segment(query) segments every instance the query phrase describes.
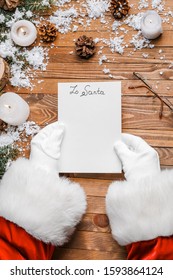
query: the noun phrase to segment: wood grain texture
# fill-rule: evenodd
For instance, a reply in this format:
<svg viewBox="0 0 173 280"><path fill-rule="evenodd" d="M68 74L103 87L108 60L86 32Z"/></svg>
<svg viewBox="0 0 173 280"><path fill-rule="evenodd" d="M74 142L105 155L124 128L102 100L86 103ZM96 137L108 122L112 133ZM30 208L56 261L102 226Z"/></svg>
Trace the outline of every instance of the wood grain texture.
<svg viewBox="0 0 173 280"><path fill-rule="evenodd" d="M153 94L144 86L143 86L142 82L141 82L137 80L125 79L126 80L121 80L122 86L122 95L133 96L145 96L143 97L153 96ZM43 82L40 84L38 84L39 79L35 79L35 82L37 85L32 91L31 95L36 94L57 94L57 83L61 80L54 78L45 78ZM148 82L157 93L161 96L166 97L170 97L172 96L173 88L173 80L166 80L160 81L156 79L150 79ZM15 91L21 94L28 94L28 89L25 89L19 88ZM8 85L6 88L9 91L14 90L14 88ZM81 82L87 80L83 79L80 79ZM72 80L68 79L69 83ZM62 78L61 81L65 81ZM130 88L133 87L135 88Z"/></svg>
<svg viewBox="0 0 173 280"><path fill-rule="evenodd" d="M122 98L122 114L123 124L122 126L123 130L130 129L136 129L159 130L170 130L173 126L173 115L169 108L164 106L163 116L161 120L159 117L160 107L160 101L152 96L133 96L123 95ZM28 102L30 106L31 112L29 119L33 120L42 126L57 120L57 109L58 103L57 94L22 94L23 98ZM169 96L169 100L173 103L173 98Z"/></svg>
<svg viewBox="0 0 173 280"><path fill-rule="evenodd" d="M117 247L119 247L115 240L112 239L112 237L111 233L90 232L89 232L77 231L75 233L68 244L64 245L65 249L67 246L68 248L77 249L89 250L102 251L112 252L116 251Z"/></svg>
<svg viewBox="0 0 173 280"><path fill-rule="evenodd" d="M57 120L58 116L57 105L58 101L57 94L57 83L62 80L67 81L77 80L80 81L92 81L96 80L109 81L121 80L122 84L122 128L123 132L130 133L141 137L145 140L158 151L159 156L162 168L173 168L173 112L165 106L162 119L159 118L160 106L160 102L149 90L144 87L139 87L143 84L133 74L134 71L139 72L159 95L173 103L173 44L172 35L173 29L172 20L170 24L163 22L163 34L158 39L151 41L156 47L139 50L134 50L134 48L129 42L132 36L137 33L128 26L128 33L120 32L118 36L124 35L124 40L128 47L124 49L124 54L112 53L109 47L100 40L97 44L96 49L96 53L90 60L83 60L76 55L74 47L74 40L84 34L95 38L108 39L115 37L115 32L112 32L111 27L114 20L108 11L105 18L110 24L100 24L100 19L92 20L91 25L85 28L82 24L76 32L70 32L66 34L59 34L52 48L45 44L41 44L49 48L49 62L46 71L36 71L34 78L34 86L32 90L28 89L16 88L9 85L6 86L6 91L13 91L17 92L27 101L30 106L31 112L29 119L34 121L42 127ZM118 245L112 237L108 219L106 215L105 203L105 199L109 185L115 180L123 180L123 176L118 176L103 174L100 176L97 174L66 174L72 181L77 182L84 188L87 196L87 211L77 229L72 237L71 241L62 247L56 248L53 259L62 260L68 259L78 260L87 259L93 260L126 259L126 252L125 248ZM173 0L167 0L165 4L165 10L161 13L163 17L165 13L173 9ZM139 13L138 9L139 1L134 0L130 13ZM104 54L108 58L100 65L99 61ZM111 77L103 72L105 67L110 70ZM39 37L34 45L40 44ZM29 151L27 151L25 156L29 156ZM80 9L80 0L77 7ZM84 22L88 19L86 15ZM144 53L148 55L146 59Z"/></svg>
<svg viewBox="0 0 173 280"><path fill-rule="evenodd" d="M117 247L116 250L117 251L112 252L104 251L86 250L80 249L62 248L57 248L53 256L53 259L58 260L121 260L126 259L126 253L125 248L120 247L122 248Z"/></svg>

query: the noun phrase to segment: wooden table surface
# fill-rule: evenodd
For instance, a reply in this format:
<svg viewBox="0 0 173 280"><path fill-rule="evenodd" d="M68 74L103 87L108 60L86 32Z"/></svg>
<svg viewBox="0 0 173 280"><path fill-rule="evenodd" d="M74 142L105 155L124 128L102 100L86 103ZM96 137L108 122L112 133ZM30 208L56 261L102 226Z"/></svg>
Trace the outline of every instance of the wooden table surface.
<svg viewBox="0 0 173 280"><path fill-rule="evenodd" d="M162 168L171 168L173 164L173 115L170 109L164 106L163 117L159 120L160 101L150 92L144 87L137 87L143 84L133 75L133 71L139 72L144 77L157 93L173 102L173 70L170 66L173 60L173 31L172 18L169 23L163 23L163 35L157 39L152 41L155 45L151 50L150 48L135 51L132 45L125 49L124 54L112 53L109 47L102 42L97 42L97 50L94 56L86 61L76 56L74 49L74 40L83 34L97 38L109 38L116 35L111 30L111 26L114 20L110 12L106 12L106 18L109 24L101 24L100 19L92 21L90 26L85 28L80 25L77 32L69 32L66 34L59 34L55 42L55 48L50 48L49 55L50 59L46 71L37 71L33 82L35 86L33 90L14 88L8 85L5 90L9 90L17 92L26 99L30 106L31 112L29 119L34 121L42 127L57 120L57 84L59 80L71 81L71 79L91 81L101 80L105 81L110 79L109 75L103 72L104 67L108 68L113 76L112 80L120 80L122 83L122 131L141 136L158 151ZM109 184L115 179L120 179L113 176L109 178L104 174L99 177L95 175L82 175L77 178L77 174L69 174L73 181L79 182L86 192L88 205L87 211L69 243L60 248L57 248L53 257L55 259L126 259L126 253L125 248L120 247L112 238L108 220L105 214L105 197ZM136 0L128 2L135 5L130 9L130 14L136 14L143 11L137 9L139 1ZM102 54L107 56L108 60L99 66L99 49L104 46ZM173 0L167 0L165 6L165 11L160 13L161 17L172 7L173 11ZM128 27L129 31L125 37L128 43L131 36L137 32ZM147 58L143 57L143 53L148 54ZM39 44L39 38L35 44ZM137 88L131 89L132 85ZM40 44L43 46L49 46L45 44ZM40 78L43 82L39 83ZM77 1L73 1L77 5Z"/></svg>

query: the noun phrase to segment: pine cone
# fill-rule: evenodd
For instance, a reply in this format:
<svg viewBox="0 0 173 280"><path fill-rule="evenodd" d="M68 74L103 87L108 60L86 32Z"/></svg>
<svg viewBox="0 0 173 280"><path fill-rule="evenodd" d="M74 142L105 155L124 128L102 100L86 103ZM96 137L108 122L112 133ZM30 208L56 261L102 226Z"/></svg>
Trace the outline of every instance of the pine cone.
<svg viewBox="0 0 173 280"><path fill-rule="evenodd" d="M84 35L82 36L80 36L75 43L76 47L76 51L77 55L81 56L79 57L87 58L91 57L95 52L95 42L94 42L92 37L88 37Z"/></svg>
<svg viewBox="0 0 173 280"><path fill-rule="evenodd" d="M11 11L15 9L20 3L20 0L0 0L0 8L4 8L2 9L7 10Z"/></svg>
<svg viewBox="0 0 173 280"><path fill-rule="evenodd" d="M115 19L120 19L128 14L128 12L130 8L127 0L111 0L111 5L110 9Z"/></svg>
<svg viewBox="0 0 173 280"><path fill-rule="evenodd" d="M51 42L55 41L55 40L57 36L57 29L55 25L50 23L46 23L42 25L39 28L38 32L40 36L40 39L45 42Z"/></svg>
<svg viewBox="0 0 173 280"><path fill-rule="evenodd" d="M5 131L8 125L8 124L0 119L0 132L3 131Z"/></svg>
<svg viewBox="0 0 173 280"><path fill-rule="evenodd" d="M5 60L4 59L0 57L0 91L4 88L8 81L10 77L10 70L9 66Z"/></svg>
<svg viewBox="0 0 173 280"><path fill-rule="evenodd" d="M0 131L4 131L7 127L7 123L6 123L0 119Z"/></svg>

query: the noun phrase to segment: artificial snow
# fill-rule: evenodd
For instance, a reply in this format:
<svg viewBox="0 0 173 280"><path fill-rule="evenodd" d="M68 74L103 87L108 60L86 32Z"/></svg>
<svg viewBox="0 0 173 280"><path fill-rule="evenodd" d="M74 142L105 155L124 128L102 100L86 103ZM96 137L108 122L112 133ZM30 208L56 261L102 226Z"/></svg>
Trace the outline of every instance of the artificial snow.
<svg viewBox="0 0 173 280"><path fill-rule="evenodd" d="M135 30L140 30L141 28L141 21L144 14L143 12L141 13L136 14L138 15L128 15L130 16L126 18L128 19L124 19L126 20L124 21L127 26L128 24L128 26L133 28Z"/></svg>
<svg viewBox="0 0 173 280"><path fill-rule="evenodd" d="M10 82L12 86L27 88L33 88L31 78L34 76L30 73L31 68L35 70L45 70L47 65L48 53L47 48L39 47L33 47L30 51L26 48L22 48L19 46L15 45L10 36L10 32L8 32L4 41L0 41L0 56L11 61L10 69L11 75ZM32 11L27 11L25 14L25 10L19 12L18 7L12 15L10 20L6 20L2 13L0 16L0 23L2 19L7 28L11 28L14 23L15 22L24 18L24 17L30 19L33 15ZM43 4L47 5L46 2Z"/></svg>
<svg viewBox="0 0 173 280"><path fill-rule="evenodd" d="M63 4L69 3L72 1L70 0L58 0L56 1L55 1L54 5L59 7L65 5Z"/></svg>
<svg viewBox="0 0 173 280"><path fill-rule="evenodd" d="M30 79L26 73L27 72L23 71L23 67L22 63L20 64L15 63L11 65L11 75L12 77L10 79L11 85L18 87L21 87L26 88L31 87L32 89L32 85Z"/></svg>
<svg viewBox="0 0 173 280"><path fill-rule="evenodd" d="M29 136L32 137L39 132L40 128L35 122L31 121L27 121L26 123L25 121L22 125L18 126L14 126L8 125L5 131L1 132L0 137L0 147L2 147L8 145L16 144L20 142L27 142L27 139ZM26 149L28 148L26 145Z"/></svg>
<svg viewBox="0 0 173 280"><path fill-rule="evenodd" d="M50 7L50 5L49 0L42 0L42 5L46 7Z"/></svg>
<svg viewBox="0 0 173 280"><path fill-rule="evenodd" d="M17 9L19 8L16 8L15 12L14 12L12 17L11 20L7 21L6 24L7 27L11 28L14 23L19 20L23 19L23 18L25 14L25 12L22 12Z"/></svg>
<svg viewBox="0 0 173 280"><path fill-rule="evenodd" d="M122 23L119 21L114 21L114 23L112 25L112 29L113 31L117 31L118 29L123 23Z"/></svg>
<svg viewBox="0 0 173 280"><path fill-rule="evenodd" d="M64 34L71 30L71 25L74 18L77 18L78 14L77 10L73 7L72 7L69 9L65 10L59 9L55 12L54 12L52 16L51 15L49 21L54 24L55 24L59 32Z"/></svg>
<svg viewBox="0 0 173 280"><path fill-rule="evenodd" d="M99 61L99 65L102 65L104 61L105 62L108 60L106 56L107 55L102 55L104 56L100 57Z"/></svg>
<svg viewBox="0 0 173 280"><path fill-rule="evenodd" d="M78 26L77 25L73 25L73 27L72 32L76 32L78 30Z"/></svg>
<svg viewBox="0 0 173 280"><path fill-rule="evenodd" d="M109 40L105 39L102 39L102 40L105 44L109 46L112 53L116 52L120 54L123 54L124 52L124 47L125 49L124 43L125 45L124 40L124 36L115 36L114 38L110 38Z"/></svg>
<svg viewBox="0 0 173 280"><path fill-rule="evenodd" d="M140 0L139 2L138 9L140 10L144 8L148 8L149 5L148 0Z"/></svg>
<svg viewBox="0 0 173 280"><path fill-rule="evenodd" d="M5 41L0 43L0 56L4 58L7 58L13 61L10 68L11 74L11 76L10 81L12 86L22 87L25 88L29 87L32 88L32 83L29 76L28 75L29 71L29 67L33 68L35 70L46 70L46 68L48 61L48 50L45 48L37 46L38 47L34 47L30 50L25 49L27 48L20 49L16 46L12 42L11 38L7 38ZM20 58L22 57L27 61L28 65L27 69L25 69L25 62Z"/></svg>
<svg viewBox="0 0 173 280"><path fill-rule="evenodd" d="M144 58L148 58L149 55L146 53L142 53L142 55Z"/></svg>
<svg viewBox="0 0 173 280"><path fill-rule="evenodd" d="M135 50L137 50L145 48L153 48L154 46L154 44L151 44L151 41L147 39L142 36L141 32L140 30L137 34L133 35L131 41L130 39L130 43L134 46Z"/></svg>
<svg viewBox="0 0 173 280"><path fill-rule="evenodd" d="M4 42L1 42L0 45L0 56L4 58L9 57L10 59L14 59L15 61L16 55L17 51L18 53L18 48L14 46L11 39L10 38L8 39Z"/></svg>
<svg viewBox="0 0 173 280"><path fill-rule="evenodd" d="M37 46L35 47L34 47L30 50L26 50L23 55L25 56L26 60L29 64L30 65L36 70L40 69L41 70L46 70L47 62L45 62L46 57L48 57L48 54L47 49L46 49L42 47Z"/></svg>
<svg viewBox="0 0 173 280"><path fill-rule="evenodd" d="M25 14L28 19L32 17L33 17L33 12L31 11L27 11Z"/></svg>
<svg viewBox="0 0 173 280"><path fill-rule="evenodd" d="M4 15L2 13L0 16L0 23L3 23L5 19Z"/></svg>
<svg viewBox="0 0 173 280"><path fill-rule="evenodd" d="M40 128L35 122L31 121L27 121L25 122L19 126L14 126L8 125L5 131L1 132L0 135L0 146L1 148L9 145L16 148L20 154L20 156L25 156L25 151L30 149L30 141L28 141L28 137L32 138L35 135L39 132ZM6 167L6 171L8 169L12 162L12 160L8 160ZM24 142L25 144L25 145L23 144Z"/></svg>
<svg viewBox="0 0 173 280"><path fill-rule="evenodd" d="M91 18L95 19L101 17L103 17L105 12L108 11L110 5L110 1L108 0L86 0L86 7L89 18Z"/></svg>
<svg viewBox="0 0 173 280"><path fill-rule="evenodd" d="M107 69L106 66L103 70L103 71L105 74L109 74L110 73L110 69Z"/></svg>
<svg viewBox="0 0 173 280"><path fill-rule="evenodd" d="M155 9L159 9L157 10L162 11L164 9L162 4L162 0L152 0L152 8Z"/></svg>
<svg viewBox="0 0 173 280"><path fill-rule="evenodd" d="M110 14L110 0L82 0L79 7L79 1L65 0L55 0L54 4L56 8L48 18L48 21L56 25L59 33L65 34L69 32L76 32L82 27L86 32L93 20L100 19L100 24L106 26L107 26L107 35L105 39L102 35L102 32L98 32L97 37L92 39L97 43L99 42L99 46L96 53L103 56L98 58L98 64L102 66L104 59L104 48L105 46L109 47L112 53L117 53L124 56L124 50L130 45L134 47L134 51L142 49L146 49L142 56L147 59L148 57L146 50L148 48L153 48L154 46L153 42L143 37L141 33L141 20L146 10L153 9L159 13L162 12L161 15L162 21L172 25L173 12L171 12L169 7L167 12L163 13L165 6L165 1L161 0L139 0L137 7L138 12L134 14L131 12L135 5L129 3L131 8L129 15L122 20L113 20L113 18ZM9 34L5 34L6 40L0 41L0 56L7 58L12 62L11 67L11 76L10 81L13 86L22 87L29 87L32 91L33 87L32 83L35 74L34 70L38 70L45 71L48 63L49 55L49 51L46 47L39 45L39 47L21 48L15 45L12 41ZM13 23L21 19L28 19L36 25L40 25L45 20L44 16L39 16L32 20L33 12L29 11L26 12L24 8L19 12L18 7L12 15L10 20L6 19L3 14L0 14L0 25L3 21L10 30ZM43 0L42 3L45 7L50 5L50 0ZM127 56L131 56L135 53L130 50ZM130 32L127 37L126 35L129 31L134 31L132 36ZM67 53L73 54L73 49ZM52 43L50 48L56 47ZM3 33L0 38L5 38ZM162 55L161 60L166 58ZM142 8L144 12L140 12ZM170 67L172 67L172 63L170 63Z"/></svg>

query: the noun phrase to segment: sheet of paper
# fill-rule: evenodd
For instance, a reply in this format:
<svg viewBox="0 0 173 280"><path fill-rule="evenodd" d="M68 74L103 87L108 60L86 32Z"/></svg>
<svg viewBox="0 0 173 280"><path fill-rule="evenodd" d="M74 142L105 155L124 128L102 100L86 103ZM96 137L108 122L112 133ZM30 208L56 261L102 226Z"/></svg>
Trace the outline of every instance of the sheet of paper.
<svg viewBox="0 0 173 280"><path fill-rule="evenodd" d="M69 83L58 83L58 120L64 123L65 127L65 133L61 149L60 172L67 173L121 173L121 164L114 151L114 142L120 139L121 135L121 82L73 82Z"/></svg>

